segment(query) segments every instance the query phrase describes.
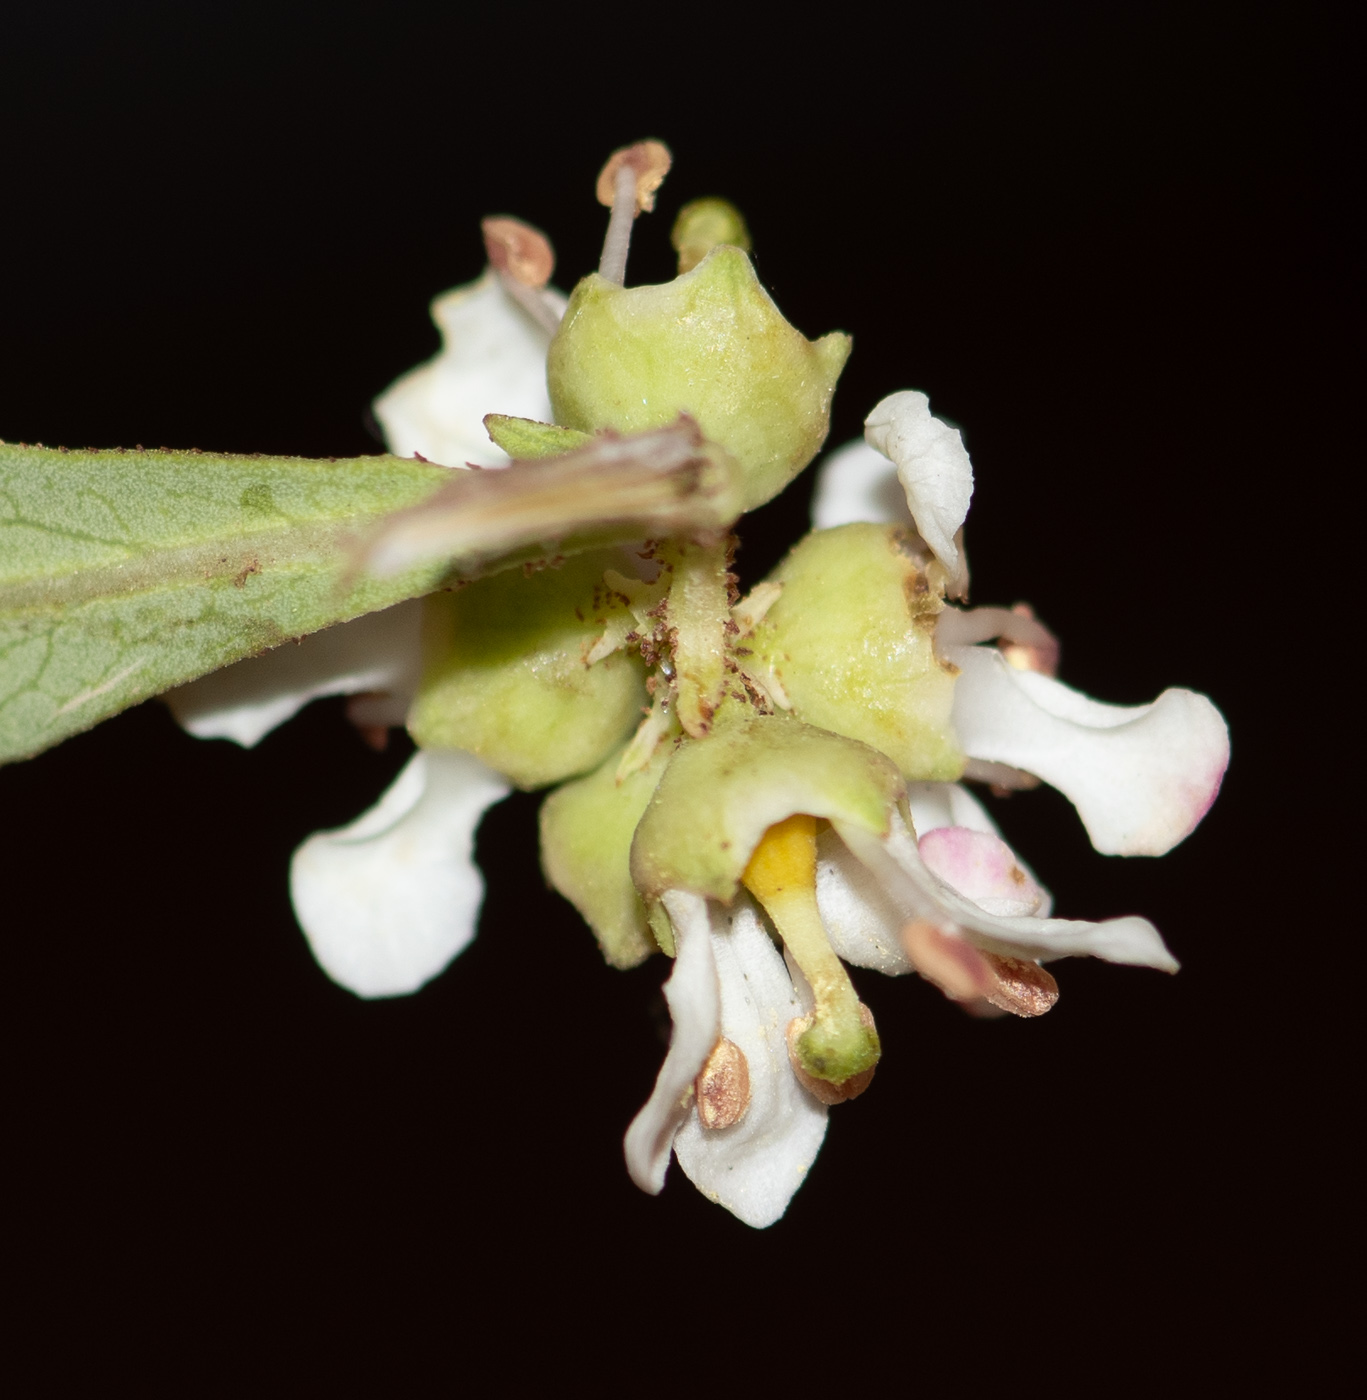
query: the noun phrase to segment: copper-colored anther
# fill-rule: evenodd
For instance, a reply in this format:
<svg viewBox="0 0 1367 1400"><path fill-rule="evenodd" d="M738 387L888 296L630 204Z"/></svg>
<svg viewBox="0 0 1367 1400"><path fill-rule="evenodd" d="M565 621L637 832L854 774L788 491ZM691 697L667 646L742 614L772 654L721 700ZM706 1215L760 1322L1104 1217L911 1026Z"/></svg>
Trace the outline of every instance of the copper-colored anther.
<svg viewBox="0 0 1367 1400"><path fill-rule="evenodd" d="M527 224L509 217L490 217L484 219L481 225L487 256L493 267L524 286L539 289L547 284L554 270L555 258L551 244L544 234Z"/></svg>
<svg viewBox="0 0 1367 1400"><path fill-rule="evenodd" d="M857 1098L868 1089L877 1070L875 1065L838 1083L820 1079L807 1072L800 1062L797 1051L797 1041L811 1026L811 1017L800 1017L791 1021L786 1028L786 1042L790 1064L800 1084L822 1103L830 1106ZM872 1012L861 1002L859 1008L861 1022L868 1030L876 1029Z"/></svg>
<svg viewBox="0 0 1367 1400"><path fill-rule="evenodd" d="M997 985L985 997L993 1006L1018 1016L1031 1017L1042 1015L1051 1009L1059 997L1059 986L1052 975L1035 962L990 954L984 954L996 975Z"/></svg>
<svg viewBox="0 0 1367 1400"><path fill-rule="evenodd" d="M750 1083L748 1063L738 1045L723 1037L717 1042L695 1081L696 1104L700 1122L705 1129L718 1130L732 1126L744 1117L750 1103Z"/></svg>
<svg viewBox="0 0 1367 1400"><path fill-rule="evenodd" d="M613 206L618 172L624 165L628 165L635 171L637 208L642 211L653 211L655 202L654 196L671 167L672 157L667 147L659 141L645 140L614 152L603 168L597 181L596 194L599 202L608 207Z"/></svg>
<svg viewBox="0 0 1367 1400"><path fill-rule="evenodd" d="M918 972L953 1000L967 1002L986 997L996 988L998 979L985 955L961 937L943 932L928 920L919 919L902 926L900 937L903 949Z"/></svg>

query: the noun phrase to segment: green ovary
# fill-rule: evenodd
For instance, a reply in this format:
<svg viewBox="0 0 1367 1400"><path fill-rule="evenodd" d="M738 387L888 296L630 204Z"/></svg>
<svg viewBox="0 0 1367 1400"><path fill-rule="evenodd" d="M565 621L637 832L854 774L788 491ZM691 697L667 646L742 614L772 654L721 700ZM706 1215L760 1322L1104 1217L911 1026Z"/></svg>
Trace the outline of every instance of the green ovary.
<svg viewBox="0 0 1367 1400"><path fill-rule="evenodd" d="M596 551L526 578L519 569L485 579L457 592L432 596L424 606L424 678L409 720L409 731L422 747L462 749L471 752L523 788L537 788L591 770L619 745L639 720L646 697L640 660L617 652L588 667L583 659L618 604L601 585L603 569L619 561L615 555Z"/></svg>
<svg viewBox="0 0 1367 1400"><path fill-rule="evenodd" d="M892 758L907 780L956 781L965 765L951 723L955 671L936 660L932 632L941 603L901 547L904 531L890 525L852 524L809 534L772 575L784 591L757 629L751 645L757 658L778 676L798 719L868 744Z"/></svg>
<svg viewBox="0 0 1367 1400"><path fill-rule="evenodd" d="M627 434L667 425L683 411L696 419L706 437L731 453L744 469L744 510L749 510L777 495L812 458L825 440L834 385L849 353L850 338L835 332L811 343L785 320L757 279L746 255L736 247L716 247L691 271L666 284L623 288L592 274L577 285L548 356L548 385L557 423L587 432L610 428Z"/></svg>

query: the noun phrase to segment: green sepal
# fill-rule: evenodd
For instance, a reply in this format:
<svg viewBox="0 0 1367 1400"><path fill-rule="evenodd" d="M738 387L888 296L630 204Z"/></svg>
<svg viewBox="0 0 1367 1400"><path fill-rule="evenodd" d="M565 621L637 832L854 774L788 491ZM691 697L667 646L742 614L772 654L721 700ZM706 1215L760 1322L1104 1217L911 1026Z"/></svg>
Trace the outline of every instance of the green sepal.
<svg viewBox="0 0 1367 1400"><path fill-rule="evenodd" d="M583 446L591 440L591 434L529 419L490 413L482 419L489 437L495 444L515 460L533 460L563 454Z"/></svg>
<svg viewBox="0 0 1367 1400"><path fill-rule="evenodd" d="M354 545L364 532L389 513L423 502L452 477L445 468L387 456L319 460L174 451L67 451L0 443L0 762L28 757L152 695L290 639L427 592L451 572L448 561L427 562L388 579L356 574Z"/></svg>
<svg viewBox="0 0 1367 1400"><path fill-rule="evenodd" d="M646 907L631 881L630 852L634 831L669 761L671 745L661 744L647 766L616 782L620 750L588 776L561 786L546 799L540 811L541 863L548 882L571 902L592 929L607 962L619 968L634 967L658 948Z"/></svg>
<svg viewBox="0 0 1367 1400"><path fill-rule="evenodd" d="M548 386L557 423L587 432L610 428L626 433L662 426L684 411L699 423L705 436L728 450L741 465L744 480L743 509L751 510L779 493L818 451L828 433L830 405L836 381L850 351L850 338L837 331L811 343L790 325L760 284L747 256L735 247L720 246L691 271L666 284L624 288L593 274L578 283L548 355Z"/></svg>
<svg viewBox="0 0 1367 1400"><path fill-rule="evenodd" d="M849 822L881 835L887 832L891 810L906 792L892 761L870 747L810 726L786 714L761 715L737 701L726 701L718 711L707 738L682 742L672 759L636 831L631 854L632 881L648 900L673 889L684 889L729 903L735 894L751 856L767 828L797 813Z"/></svg>
<svg viewBox="0 0 1367 1400"><path fill-rule="evenodd" d="M646 699L643 665L638 657L618 651L588 666L585 656L623 602L602 584L603 570L622 561L615 552L595 551L538 572L508 571L427 600L424 611L424 666L421 687L409 717L409 731L422 747L468 750L526 790L539 787L590 771L623 741L640 718Z"/></svg>
<svg viewBox="0 0 1367 1400"><path fill-rule="evenodd" d="M908 780L956 781L962 774L965 762L951 723L955 669L936 659L933 644L934 625L944 602L902 547L907 533L894 525L856 523L808 534L770 576L784 588L747 643L757 658L777 676L797 718L870 745L891 757Z"/></svg>

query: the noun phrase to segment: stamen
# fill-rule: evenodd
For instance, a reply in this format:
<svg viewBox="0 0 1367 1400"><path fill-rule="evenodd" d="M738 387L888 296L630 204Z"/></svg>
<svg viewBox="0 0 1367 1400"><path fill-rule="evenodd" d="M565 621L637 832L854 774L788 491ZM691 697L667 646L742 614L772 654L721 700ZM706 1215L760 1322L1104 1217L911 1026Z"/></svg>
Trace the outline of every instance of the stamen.
<svg viewBox="0 0 1367 1400"><path fill-rule="evenodd" d="M874 1068L881 1054L878 1037L826 935L816 903L816 822L811 816L796 815L768 829L747 866L742 881L770 915L786 947L811 986L816 1008L790 1028L790 1048L798 1064L810 1077L840 1086Z"/></svg>
<svg viewBox="0 0 1367 1400"><path fill-rule="evenodd" d="M964 610L948 606L937 617L934 645L942 660L950 659L942 652L944 647L975 644L997 639L999 648L1010 665L1019 670L1033 671L1052 677L1058 671L1059 643L1052 633L1038 621L1028 603L1018 603L1011 608L986 607Z"/></svg>
<svg viewBox="0 0 1367 1400"><path fill-rule="evenodd" d="M505 217L490 217L483 220L481 225L487 256L506 291L536 320L553 334L558 329L561 317L558 309L547 300L544 290L554 269L555 259L551 243L540 231L516 219Z"/></svg>
<svg viewBox="0 0 1367 1400"><path fill-rule="evenodd" d="M695 1081L696 1106L702 1127L711 1130L727 1128L741 1121L750 1105L750 1080L748 1063L744 1054L732 1041L722 1036L714 1047Z"/></svg>
<svg viewBox="0 0 1367 1400"><path fill-rule="evenodd" d="M911 921L901 929L901 945L918 972L951 999L971 1009L984 1003L1018 1016L1033 1017L1047 1013L1059 998L1057 981L1038 964L980 950L958 935L947 933L924 919Z"/></svg>
<svg viewBox="0 0 1367 1400"><path fill-rule="evenodd" d="M659 141L647 140L619 150L612 155L599 175L596 192L599 202L612 209L598 273L606 280L621 286L624 282L633 223L638 212L653 210L655 194L672 164L671 152Z"/></svg>
<svg viewBox="0 0 1367 1400"><path fill-rule="evenodd" d="M671 573L667 604L667 622L671 631L676 674L677 714L685 730L696 739L709 733L714 713L721 701L726 677L726 623L730 616L727 590L729 541L725 537L707 543L675 542L661 549L660 556Z"/></svg>

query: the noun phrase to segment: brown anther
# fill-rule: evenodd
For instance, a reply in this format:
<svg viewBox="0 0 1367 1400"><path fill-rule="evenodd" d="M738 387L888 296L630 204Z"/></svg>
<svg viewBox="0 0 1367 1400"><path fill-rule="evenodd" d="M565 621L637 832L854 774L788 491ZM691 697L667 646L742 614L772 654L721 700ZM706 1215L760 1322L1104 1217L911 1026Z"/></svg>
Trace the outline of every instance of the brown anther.
<svg viewBox="0 0 1367 1400"><path fill-rule="evenodd" d="M787 1026L785 1036L790 1064L799 1083L823 1104L830 1106L857 1098L868 1089L876 1071L877 1065L837 1083L812 1076L802 1065L797 1052L797 1040L810 1028L812 1017L794 1018ZM872 1012L861 1002L859 1008L861 1022L867 1029L876 1030Z"/></svg>
<svg viewBox="0 0 1367 1400"><path fill-rule="evenodd" d="M986 1000L993 1006L1021 1017L1033 1017L1045 1014L1058 1001L1059 989L1056 980L1037 963L988 953L984 955L996 976L998 985L986 995Z"/></svg>
<svg viewBox="0 0 1367 1400"><path fill-rule="evenodd" d="M653 140L644 140L615 152L604 166L598 178L596 193L599 202L608 207L613 207L618 171L624 166L630 166L636 175L636 198L638 210L648 212L654 209L654 194L662 183L672 164L672 155L663 143Z"/></svg>
<svg viewBox="0 0 1367 1400"><path fill-rule="evenodd" d="M900 936L903 948L918 972L950 998L972 1011L982 1012L988 1006L1023 1017L1043 1015L1055 1004L1060 993L1055 979L1037 963L982 951L955 934L945 933L927 920L913 920L902 928Z"/></svg>
<svg viewBox="0 0 1367 1400"><path fill-rule="evenodd" d="M724 1036L718 1040L695 1081L696 1105L700 1122L704 1129L717 1130L733 1126L744 1117L750 1102L750 1081L748 1063L740 1048Z"/></svg>
<svg viewBox="0 0 1367 1400"><path fill-rule="evenodd" d="M555 259L553 249L546 236L531 226L511 217L487 217L481 223L487 257L494 268L523 286L538 289L545 287L554 271Z"/></svg>

